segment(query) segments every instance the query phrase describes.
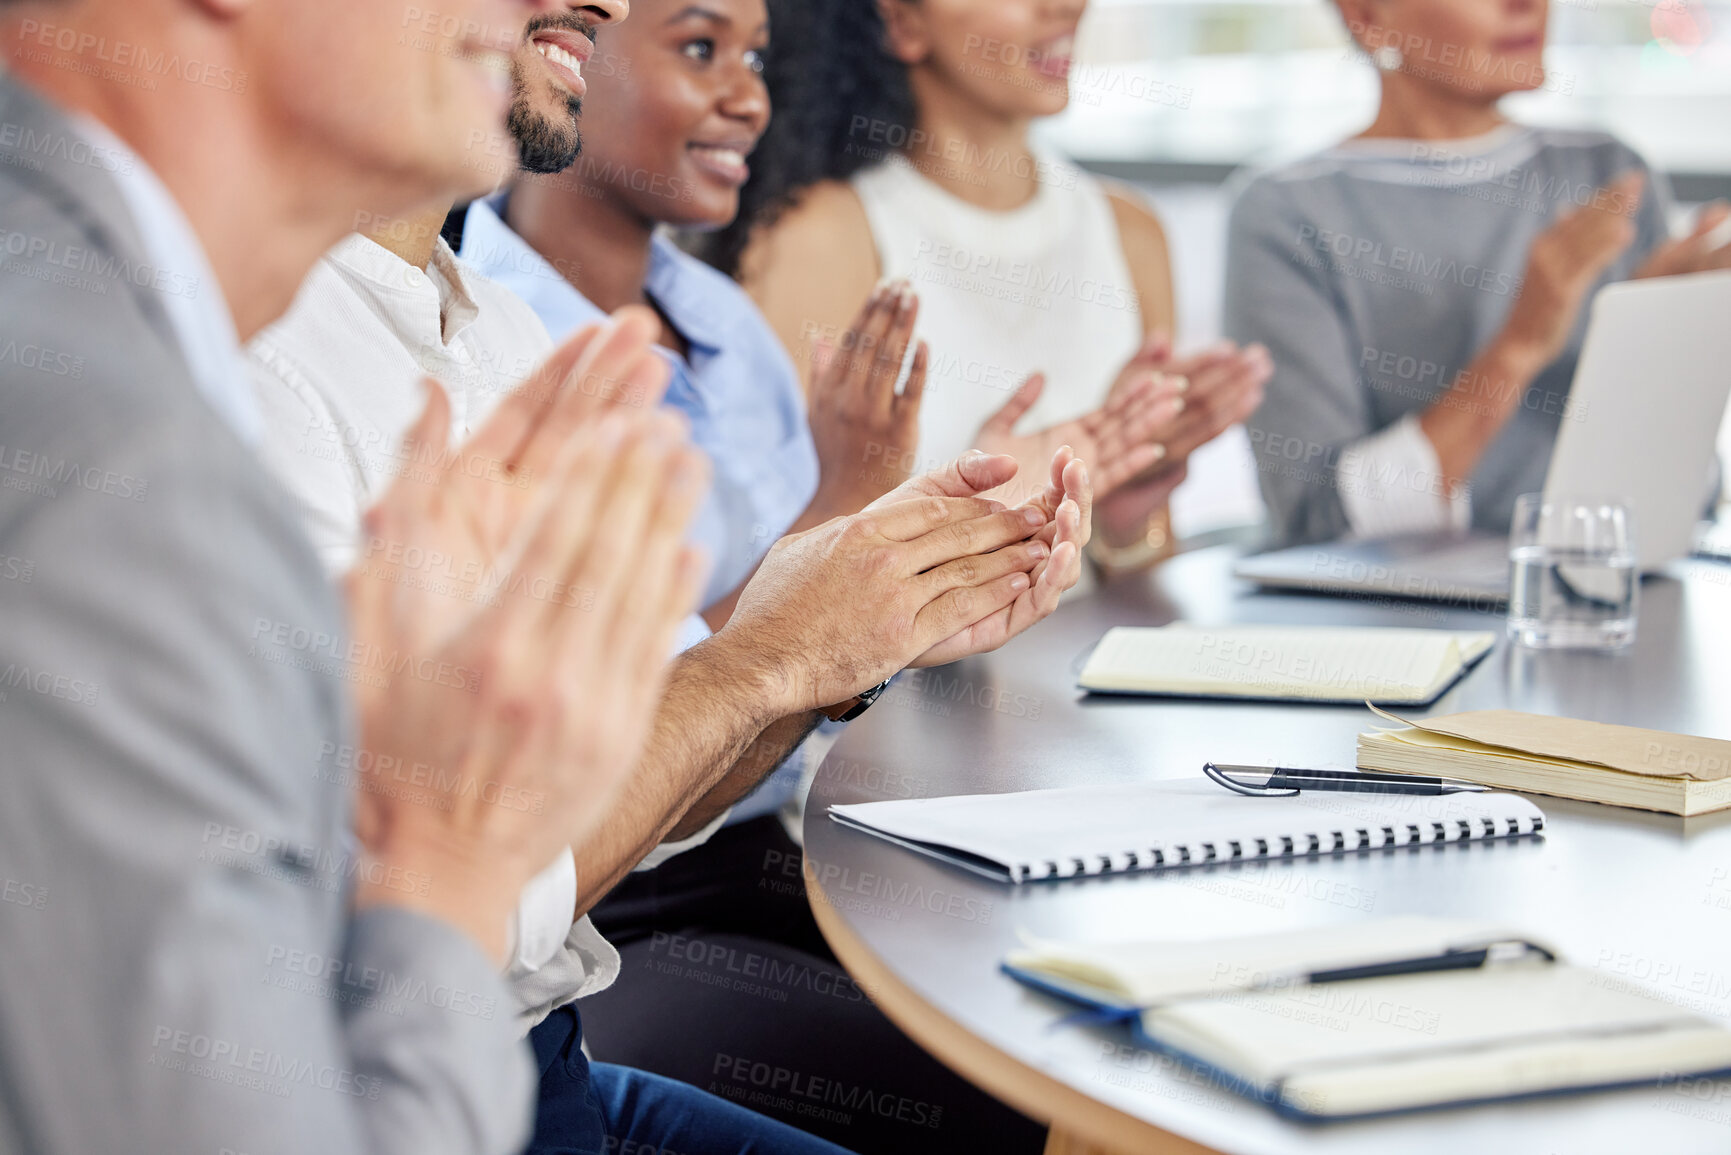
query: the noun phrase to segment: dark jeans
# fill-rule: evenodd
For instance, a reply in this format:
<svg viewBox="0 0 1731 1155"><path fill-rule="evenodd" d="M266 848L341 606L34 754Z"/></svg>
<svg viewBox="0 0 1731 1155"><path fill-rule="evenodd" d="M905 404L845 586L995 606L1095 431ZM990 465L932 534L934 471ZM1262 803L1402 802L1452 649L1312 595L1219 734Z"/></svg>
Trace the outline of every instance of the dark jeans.
<svg viewBox="0 0 1731 1155"><path fill-rule="evenodd" d="M585 1029L595 1056L694 1085L867 1155L1040 1154L1045 1129L962 1080L912 1042L880 1013L826 947L805 899L800 851L771 816L725 828L705 844L653 870L632 875L592 912L596 924L622 952L622 974L612 989L581 1000Z"/></svg>
<svg viewBox="0 0 1731 1155"><path fill-rule="evenodd" d="M688 1085L645 1072L606 1063L589 1064L581 1050L582 1024L573 1006L556 1011L530 1035L541 1074L535 1133L526 1155L849 1155L841 1148Z"/></svg>

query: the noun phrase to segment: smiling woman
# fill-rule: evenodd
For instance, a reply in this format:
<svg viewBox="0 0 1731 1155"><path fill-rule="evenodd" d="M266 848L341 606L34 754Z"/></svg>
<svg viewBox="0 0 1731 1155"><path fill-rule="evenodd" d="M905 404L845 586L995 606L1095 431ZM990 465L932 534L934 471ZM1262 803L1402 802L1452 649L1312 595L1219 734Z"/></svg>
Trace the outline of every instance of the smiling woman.
<svg viewBox="0 0 1731 1155"><path fill-rule="evenodd" d="M691 418L694 439L716 461L715 497L698 520L697 534L714 561L704 612L713 626L727 619L739 587L779 536L857 511L908 476L923 364L903 394L871 359L839 360L824 380L839 383L808 407L794 368L768 325L738 286L656 234L663 227L710 230L732 222L751 169L749 159L771 118L762 72L769 31L763 0L642 0L628 23L599 30L593 46L559 38L576 26L555 15L536 20L516 64L526 83L511 117L527 169L548 175L523 178L508 196L472 206L465 219L462 254L531 303L555 337L626 303L648 304L660 318L659 346L674 368L668 400ZM877 324L867 338L903 350L915 316L911 294L877 300L862 316ZM560 80L562 52L582 56L588 98L579 157L574 93Z"/></svg>
<svg viewBox="0 0 1731 1155"><path fill-rule="evenodd" d="M704 248L707 257L743 282L798 363L814 352L813 336L837 326L882 278L907 278L922 294L921 330L933 347L931 388L922 409L918 454L937 461L973 447L1037 461L1059 444L1071 444L1095 481L1093 560L1110 571L1147 565L1170 552L1167 498L1186 475L1189 454L1253 410L1270 369L1262 351L1225 345L1182 358L1170 346L1174 300L1165 235L1156 217L1133 190L1104 183L1033 142L1031 125L1066 108L1082 0L779 0L775 11L800 25L770 60L770 88L789 111L765 140L769 160L745 189L746 216Z"/></svg>
<svg viewBox="0 0 1731 1155"><path fill-rule="evenodd" d="M676 369L669 400L692 417L694 438L718 461L717 493L698 529L715 563L705 604L722 604L717 620L724 620L734 589L807 506L816 490L817 468L796 381L774 341L737 288L655 235L661 225L711 229L732 220L750 154L769 119L769 106L759 74L768 31L762 0L647 1L621 26L600 30L593 45L558 14L535 21L517 67L545 78L526 87L511 118L529 170L550 175L523 179L507 198L471 208L463 252L534 305L555 337L627 302L650 305L661 319L660 347ZM565 58L581 58L587 100L580 143L575 128L576 94L565 80ZM746 439L754 448L743 461L727 439ZM534 251L500 259L525 244ZM852 513L871 498L850 499Z"/></svg>

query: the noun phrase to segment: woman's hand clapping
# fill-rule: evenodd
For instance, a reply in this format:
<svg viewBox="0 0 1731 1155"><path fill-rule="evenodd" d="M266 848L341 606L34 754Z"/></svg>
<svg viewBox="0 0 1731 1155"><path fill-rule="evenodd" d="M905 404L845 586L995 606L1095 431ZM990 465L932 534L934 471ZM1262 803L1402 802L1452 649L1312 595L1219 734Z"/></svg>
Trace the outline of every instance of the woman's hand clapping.
<svg viewBox="0 0 1731 1155"><path fill-rule="evenodd" d="M814 350L810 421L821 469L819 488L811 506L817 520L853 514L903 483L912 475L919 433L919 410L927 372L928 352L924 341L916 348L907 383L899 393L896 387L918 315L918 298L905 281L879 285L838 343L820 338Z"/></svg>

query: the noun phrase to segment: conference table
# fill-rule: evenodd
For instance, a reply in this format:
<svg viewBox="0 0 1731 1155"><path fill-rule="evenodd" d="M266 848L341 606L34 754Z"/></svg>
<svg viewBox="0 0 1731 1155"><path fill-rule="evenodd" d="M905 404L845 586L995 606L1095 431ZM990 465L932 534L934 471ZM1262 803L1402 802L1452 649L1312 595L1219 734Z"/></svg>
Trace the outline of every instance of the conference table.
<svg viewBox="0 0 1731 1155"><path fill-rule="evenodd" d="M1497 630L1497 648L1421 716L1500 707L1731 739L1731 566L1687 560L1642 583L1638 640L1622 653L1536 652L1509 645L1499 612L1418 602L1263 592L1230 576L1236 547L1224 545L1180 555L1149 573L1107 582L996 652L937 670L906 673L838 740L816 774L803 822L808 890L815 915L837 956L897 1026L952 1069L1052 1128L1047 1153L1225 1152L1247 1155L1515 1152L1541 1154L1731 1152L1731 1081L1680 1079L1659 1086L1327 1124L1294 1123L1174 1062L1133 1046L1127 1026L1062 1022L1075 1008L1012 981L998 966L1024 934L1058 940L1202 939L1332 925L1406 914L1489 919L1528 933L1614 984L1633 984L1701 1015L1731 1020L1731 811L1689 818L1534 796L1548 818L1543 837L1374 851L1011 885L970 873L831 821L829 804L1198 776L1203 762L1352 766L1356 736L1375 720L1365 707L1087 696L1074 687L1084 656L1110 626L1172 623L1374 625Z"/></svg>

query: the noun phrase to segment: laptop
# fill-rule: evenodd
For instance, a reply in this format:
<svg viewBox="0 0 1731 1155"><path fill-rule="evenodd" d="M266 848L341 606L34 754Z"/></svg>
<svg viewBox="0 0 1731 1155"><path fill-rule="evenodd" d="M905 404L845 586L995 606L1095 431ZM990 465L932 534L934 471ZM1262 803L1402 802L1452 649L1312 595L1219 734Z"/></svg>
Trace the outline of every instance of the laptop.
<svg viewBox="0 0 1731 1155"><path fill-rule="evenodd" d="M1731 270L1613 284L1593 298L1585 340L1544 487L1546 495L1606 496L1621 499L1631 507L1639 568L1649 573L1689 554L1696 546L1718 434L1731 390ZM1294 547L1240 560L1234 574L1265 587L1335 593L1368 594L1496 606L1506 603L1508 583L1507 535L1473 532L1343 541Z"/></svg>

